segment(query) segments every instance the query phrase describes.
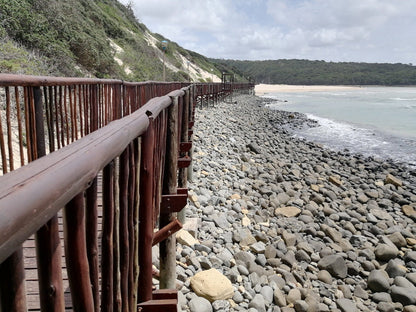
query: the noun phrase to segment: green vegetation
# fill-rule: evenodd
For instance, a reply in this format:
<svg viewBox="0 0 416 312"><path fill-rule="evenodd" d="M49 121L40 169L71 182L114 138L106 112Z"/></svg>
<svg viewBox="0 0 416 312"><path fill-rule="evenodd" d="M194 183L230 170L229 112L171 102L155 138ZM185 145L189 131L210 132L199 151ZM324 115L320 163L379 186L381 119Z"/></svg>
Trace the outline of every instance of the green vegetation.
<svg viewBox="0 0 416 312"><path fill-rule="evenodd" d="M13 41L5 38L0 38L0 72L4 72L22 74L24 73L27 74L48 75L50 73L47 64L47 59L43 57L27 51L22 47L17 44Z"/></svg>
<svg viewBox="0 0 416 312"><path fill-rule="evenodd" d="M210 60L216 63L218 68L225 68L231 71L241 72L244 76L254 78L257 83L282 84L319 85L416 85L416 66L401 64L358 63L350 62L343 62L339 63L320 61L298 60L279 60L257 61L214 60Z"/></svg>
<svg viewBox="0 0 416 312"><path fill-rule="evenodd" d="M65 76L93 76L101 78L115 78L133 81L161 80L163 71L161 42L155 43L155 37L158 41L165 39L163 36L151 33L146 27L136 19L131 7L123 5L116 0L0 0L0 72L5 73L36 74L45 74ZM208 71L213 65L202 55L184 49L170 41L166 54L166 61L177 69L166 69L166 78L170 81L188 81L187 67L183 65L183 58ZM214 72L219 75L219 71Z"/></svg>
<svg viewBox="0 0 416 312"><path fill-rule="evenodd" d="M94 1L79 1L71 0L67 1L49 0L0 0L0 18L3 27L9 37L19 44L23 45L28 51L34 51L48 58L50 67L64 75L80 76L85 73L79 70L77 65L96 76L104 76L114 74L116 70L104 26L106 21L102 18L105 14L97 15L99 8Z"/></svg>

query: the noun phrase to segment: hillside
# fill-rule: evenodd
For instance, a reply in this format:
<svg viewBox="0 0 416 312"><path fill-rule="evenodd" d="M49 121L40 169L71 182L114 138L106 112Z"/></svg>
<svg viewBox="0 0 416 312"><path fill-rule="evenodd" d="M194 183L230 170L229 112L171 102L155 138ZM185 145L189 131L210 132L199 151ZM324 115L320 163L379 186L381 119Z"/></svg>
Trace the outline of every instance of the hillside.
<svg viewBox="0 0 416 312"><path fill-rule="evenodd" d="M54 0L0 0L0 72L7 73L65 76L90 76L102 78L117 78L131 81L162 80L163 74L163 54L161 44L162 40L170 40L161 35L152 33L136 19L132 10L115 0L68 0L64 1ZM221 73L208 59L197 53L183 49L174 42L170 42L166 51L166 81L186 81L190 78L194 81L220 81Z"/></svg>
<svg viewBox="0 0 416 312"><path fill-rule="evenodd" d="M256 61L246 61L226 60L210 59L217 64L217 66L220 70L223 66L229 69L240 72L255 79L256 83L281 84L318 85L416 85L416 66L401 64L362 63L346 62L337 63L333 62L301 60L278 60Z"/></svg>

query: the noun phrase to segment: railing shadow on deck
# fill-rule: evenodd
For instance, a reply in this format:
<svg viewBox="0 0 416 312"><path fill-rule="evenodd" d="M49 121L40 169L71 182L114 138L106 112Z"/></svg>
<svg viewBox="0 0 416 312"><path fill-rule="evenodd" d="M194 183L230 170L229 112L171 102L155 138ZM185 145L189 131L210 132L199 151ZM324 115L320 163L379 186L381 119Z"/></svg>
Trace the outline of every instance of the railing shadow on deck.
<svg viewBox="0 0 416 312"><path fill-rule="evenodd" d="M39 307L28 307L33 310L60 311L71 308L75 311L176 311L175 271L176 243L173 233L182 227L176 215L187 203L187 167L191 161L191 141L195 105L218 101L235 90L246 90L254 88L249 84L236 84L226 87L222 84L160 83L156 82L134 83L111 80L24 76L0 74L0 143L3 175L0 179L0 311L28 311L22 243L35 233ZM166 290L152 290L152 247L155 243L160 245L160 287ZM71 307L65 301L63 271L61 261L64 254L71 298ZM62 248L58 215L62 210L64 241Z"/></svg>

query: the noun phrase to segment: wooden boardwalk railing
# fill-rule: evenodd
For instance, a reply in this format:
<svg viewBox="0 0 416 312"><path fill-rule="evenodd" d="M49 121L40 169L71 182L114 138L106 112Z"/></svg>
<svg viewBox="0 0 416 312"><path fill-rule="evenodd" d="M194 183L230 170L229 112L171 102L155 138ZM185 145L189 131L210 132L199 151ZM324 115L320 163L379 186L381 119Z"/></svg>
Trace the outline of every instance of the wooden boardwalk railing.
<svg viewBox="0 0 416 312"><path fill-rule="evenodd" d="M0 178L0 311L25 311L29 310L60 311L71 309L79 311L176 311L175 272L175 240L172 234L182 226L175 216L187 203L186 168L190 163L190 151L194 111L197 101L201 103L208 97L213 102L235 90L253 88L248 84L237 84L229 90L221 84L145 83L129 83L113 80L21 76L0 74L0 144L3 174ZM32 277L28 296L26 290L23 242L32 252L35 245L37 274L38 282L37 290ZM152 248L153 244L160 244L160 288L172 289L152 291ZM34 262L25 261L32 271ZM35 233L35 242L29 239Z"/></svg>

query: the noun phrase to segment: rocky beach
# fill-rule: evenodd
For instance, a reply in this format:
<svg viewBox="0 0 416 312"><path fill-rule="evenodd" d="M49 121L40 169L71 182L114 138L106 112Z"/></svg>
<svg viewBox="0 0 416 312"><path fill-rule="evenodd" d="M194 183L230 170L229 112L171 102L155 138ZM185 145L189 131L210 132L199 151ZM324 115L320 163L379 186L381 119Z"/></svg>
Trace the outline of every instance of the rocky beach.
<svg viewBox="0 0 416 312"><path fill-rule="evenodd" d="M352 311L416 311L416 198L416 173L407 167L384 160L328 150L317 144L292 137L289 128L311 126L303 114L269 110L265 105L269 100L250 95L241 95L233 98L235 103L218 103L213 107L197 109L194 134L193 179L189 183L189 204L186 209L187 221L183 230L177 233L177 277L181 286L179 299L182 310L195 312L218 311L298 311Z"/></svg>

